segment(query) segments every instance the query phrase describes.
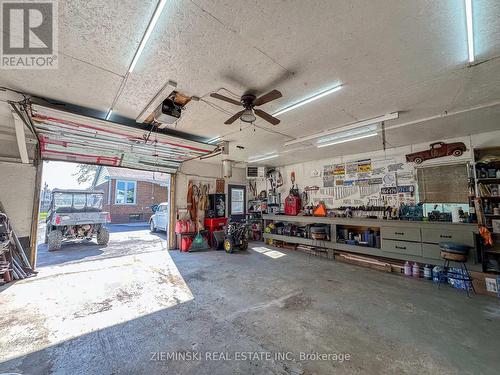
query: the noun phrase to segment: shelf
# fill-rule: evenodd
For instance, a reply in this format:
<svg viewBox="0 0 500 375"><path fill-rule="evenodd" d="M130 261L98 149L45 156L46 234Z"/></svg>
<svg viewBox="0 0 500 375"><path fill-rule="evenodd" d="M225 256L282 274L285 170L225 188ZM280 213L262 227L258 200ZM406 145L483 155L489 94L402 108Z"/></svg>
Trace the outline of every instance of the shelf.
<svg viewBox="0 0 500 375"><path fill-rule="evenodd" d="M500 178L478 178L477 181L479 183L500 183Z"/></svg>
<svg viewBox="0 0 500 375"><path fill-rule="evenodd" d="M264 238L267 239L269 238L275 240L293 243L301 244L305 245L321 247L331 248L332 241L322 240L316 240L300 237L281 235L268 233L264 233Z"/></svg>
<svg viewBox="0 0 500 375"><path fill-rule="evenodd" d="M280 235L268 233L264 233L264 238L266 239L270 238L270 239L292 243L307 245L311 246L322 247L330 249L359 253L367 255L383 256L381 249L369 247L353 245L339 243L330 241L322 240L316 240L299 237L292 236Z"/></svg>
<svg viewBox="0 0 500 375"><path fill-rule="evenodd" d="M477 233L478 231L477 223L463 223L441 222L416 221L400 220L372 219L357 217L351 218L329 217L301 216L273 215L271 214L263 214L263 219L268 220L286 222L291 222L311 224L349 225L354 226L366 226L371 228L390 227L405 227L430 228L456 230L465 230Z"/></svg>

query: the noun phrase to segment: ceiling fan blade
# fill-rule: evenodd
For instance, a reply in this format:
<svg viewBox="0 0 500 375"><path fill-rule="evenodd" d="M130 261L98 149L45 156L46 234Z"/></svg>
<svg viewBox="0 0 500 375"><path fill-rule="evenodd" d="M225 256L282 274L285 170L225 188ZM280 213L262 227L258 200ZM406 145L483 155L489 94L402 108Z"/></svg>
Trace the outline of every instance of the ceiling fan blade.
<svg viewBox="0 0 500 375"><path fill-rule="evenodd" d="M214 98L228 102L235 105L239 105L240 107L241 103L240 102L222 95L221 95L217 93L211 93L210 96Z"/></svg>
<svg viewBox="0 0 500 375"><path fill-rule="evenodd" d="M254 113L258 116L265 120L273 125L278 125L280 122L281 121L277 118L259 109L254 109Z"/></svg>
<svg viewBox="0 0 500 375"><path fill-rule="evenodd" d="M268 93L256 99L254 103L255 106L259 106L282 97L282 93L277 90L273 90Z"/></svg>
<svg viewBox="0 0 500 375"><path fill-rule="evenodd" d="M241 117L241 116L245 110L242 110L234 115L223 123L228 125L231 124L237 120L237 119Z"/></svg>

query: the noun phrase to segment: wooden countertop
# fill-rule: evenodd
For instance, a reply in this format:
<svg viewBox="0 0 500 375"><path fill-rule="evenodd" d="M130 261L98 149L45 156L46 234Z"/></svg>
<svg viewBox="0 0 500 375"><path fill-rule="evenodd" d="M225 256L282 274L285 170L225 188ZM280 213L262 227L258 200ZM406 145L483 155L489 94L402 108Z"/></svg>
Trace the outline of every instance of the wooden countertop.
<svg viewBox="0 0 500 375"><path fill-rule="evenodd" d="M440 222L411 221L405 220L395 220L373 219L357 217L351 218L327 217L301 216L274 215L272 214L262 214L263 219L269 220L293 222L314 223L361 226L385 226L389 227L393 226L404 227L415 227L432 229L463 230L471 231L478 234L478 226L474 223L462 223Z"/></svg>

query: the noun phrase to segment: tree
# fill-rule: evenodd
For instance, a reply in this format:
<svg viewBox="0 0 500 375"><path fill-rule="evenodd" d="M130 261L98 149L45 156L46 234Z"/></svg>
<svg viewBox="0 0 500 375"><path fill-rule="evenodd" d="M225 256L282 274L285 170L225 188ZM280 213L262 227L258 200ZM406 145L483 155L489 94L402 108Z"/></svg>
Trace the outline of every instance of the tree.
<svg viewBox="0 0 500 375"><path fill-rule="evenodd" d="M96 165L81 164L77 164L77 171L71 175L77 177L77 179L78 183L82 184L91 181L95 176L98 166Z"/></svg>

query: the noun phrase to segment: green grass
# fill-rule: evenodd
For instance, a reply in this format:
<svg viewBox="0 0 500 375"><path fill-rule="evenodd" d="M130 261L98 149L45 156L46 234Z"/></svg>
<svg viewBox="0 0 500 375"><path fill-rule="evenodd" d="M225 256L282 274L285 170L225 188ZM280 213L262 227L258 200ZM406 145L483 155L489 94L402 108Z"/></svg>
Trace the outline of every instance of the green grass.
<svg viewBox="0 0 500 375"><path fill-rule="evenodd" d="M39 215L39 219L40 221L44 221L45 220L47 216L47 212L40 212Z"/></svg>

